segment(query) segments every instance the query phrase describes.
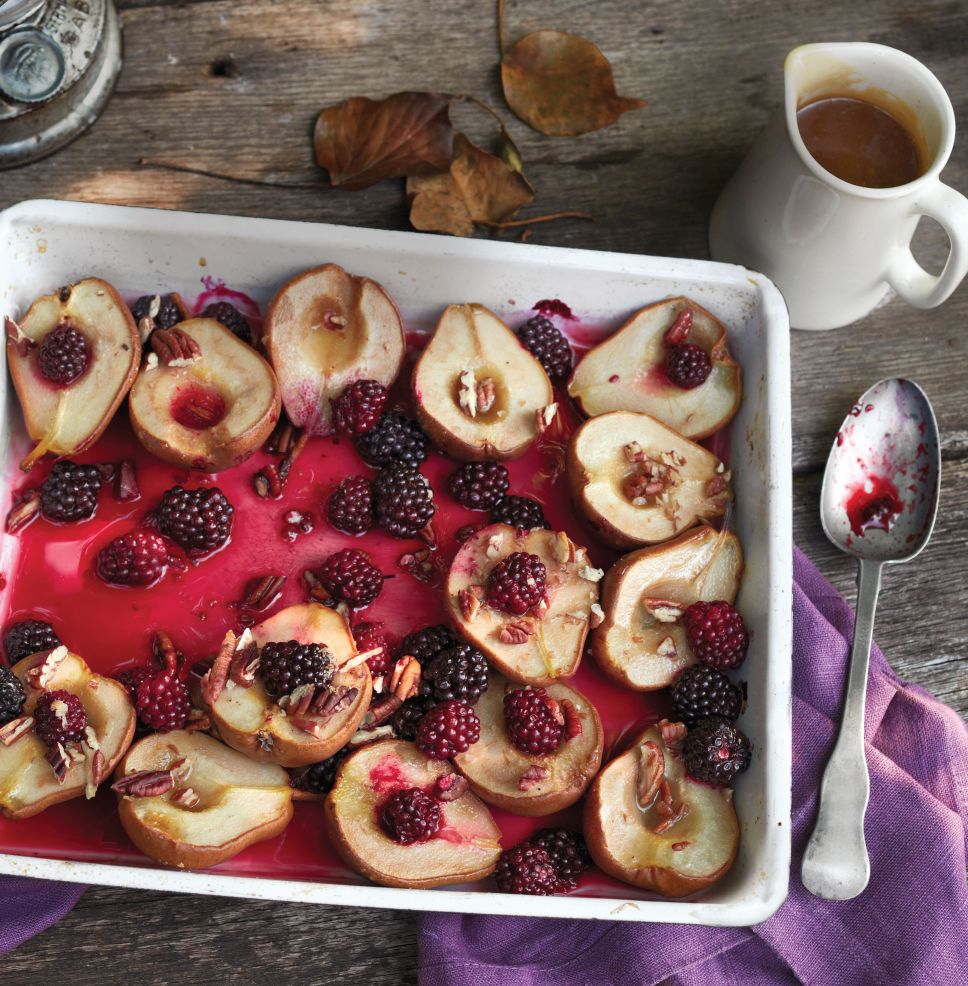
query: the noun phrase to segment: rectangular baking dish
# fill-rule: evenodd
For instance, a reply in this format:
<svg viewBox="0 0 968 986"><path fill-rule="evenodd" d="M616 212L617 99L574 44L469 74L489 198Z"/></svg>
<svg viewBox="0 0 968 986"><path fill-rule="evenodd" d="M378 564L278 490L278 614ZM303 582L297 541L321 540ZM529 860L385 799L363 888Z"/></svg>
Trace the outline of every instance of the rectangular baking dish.
<svg viewBox="0 0 968 986"><path fill-rule="evenodd" d="M754 742L754 763L736 786L736 802L742 833L738 859L728 876L697 900L669 901L629 888L629 899L581 897L519 897L468 889L416 890L264 878L73 861L0 853L0 873L137 888L265 899L456 912L745 926L766 920L787 894L790 858L791 753L791 451L789 329L785 302L764 276L733 265L314 224L42 200L21 203L0 214L0 314L16 318L36 296L92 273L120 287L198 292L200 277L213 275L264 304L279 284L305 268L331 261L382 282L401 309L409 330L431 329L446 303L476 301L507 317L539 299L560 297L590 322L614 329L635 309L669 295L688 294L728 325L731 350L744 369L744 400L731 428L731 463L736 500L735 529L745 548L746 567L740 603L751 632L750 654L743 668L752 701L740 724ZM21 417L5 373L0 376L0 422L5 463L11 437L22 434ZM9 571L11 538L2 539L0 571ZM3 510L9 505L9 472L4 481Z"/></svg>

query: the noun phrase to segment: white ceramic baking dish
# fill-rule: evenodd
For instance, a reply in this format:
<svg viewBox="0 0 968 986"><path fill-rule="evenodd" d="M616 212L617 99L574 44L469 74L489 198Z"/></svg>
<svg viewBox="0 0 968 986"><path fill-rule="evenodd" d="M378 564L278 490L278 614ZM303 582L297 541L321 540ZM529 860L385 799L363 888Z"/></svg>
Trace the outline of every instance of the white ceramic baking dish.
<svg viewBox="0 0 968 986"><path fill-rule="evenodd" d="M730 329L730 347L744 369L744 400L732 427L731 461L737 504L735 523L748 562L739 604L751 629L751 651L744 667L752 702L741 723L756 747L752 767L737 784L736 801L742 829L739 857L728 876L697 900L665 901L629 888L629 899L577 897L518 897L469 889L415 890L257 878L50 859L20 855L0 855L0 873L120 886L265 899L443 911L744 926L766 920L786 897L790 862L791 745L791 449L789 340L786 307L775 287L760 274L724 264L271 220L193 214L55 201L26 201L0 214L0 315L18 316L35 296L92 273L121 287L198 293L200 277L211 273L263 303L291 274L329 260L385 284L411 328L430 328L446 303L476 301L508 316L544 297L562 297L585 318L616 328L632 310L668 295L687 294L718 315ZM0 378L4 461L9 440L23 428L5 373ZM0 569L7 572L12 545L4 538Z"/></svg>

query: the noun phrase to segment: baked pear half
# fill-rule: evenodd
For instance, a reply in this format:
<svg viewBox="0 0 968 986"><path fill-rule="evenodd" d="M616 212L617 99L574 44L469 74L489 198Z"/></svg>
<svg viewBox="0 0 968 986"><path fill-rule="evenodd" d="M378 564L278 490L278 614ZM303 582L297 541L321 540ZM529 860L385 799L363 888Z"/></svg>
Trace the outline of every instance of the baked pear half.
<svg viewBox="0 0 968 986"><path fill-rule="evenodd" d="M578 428L568 446L566 469L574 500L589 523L609 545L622 549L666 541L702 521L721 517L732 498L729 472L716 456L647 414L619 411L588 419Z"/></svg>
<svg viewBox="0 0 968 986"><path fill-rule="evenodd" d="M118 767L113 787L118 797L119 818L126 833L141 852L162 864L187 869L212 867L234 856L252 844L276 837L286 828L293 815L292 793L287 772L273 764L257 763L202 732L181 730L159 734L152 734L134 744Z"/></svg>
<svg viewBox="0 0 968 986"><path fill-rule="evenodd" d="M598 584L604 573L590 563L586 549L573 543L565 533L539 529L523 531L504 524L492 524L474 533L460 548L451 564L445 589L446 605L451 620L462 636L479 648L500 672L515 682L542 685L573 675L578 668L590 622L597 618ZM524 614L515 615L487 603L487 583L497 565L512 554L520 552L536 556L545 567L547 588L544 600Z"/></svg>
<svg viewBox="0 0 968 986"><path fill-rule="evenodd" d="M331 402L357 379L373 379L389 388L400 371L406 349L403 324L399 311L383 287L371 279L350 274L335 264L327 264L297 275L280 288L268 307L262 339L279 379L283 403L290 421L311 435L326 435L334 431Z"/></svg>
<svg viewBox="0 0 968 986"><path fill-rule="evenodd" d="M521 688L496 673L491 674L488 689L473 707L481 722L480 740L454 758L454 763L470 784L472 790L491 805L519 815L542 816L564 809L582 797L601 765L603 746L603 733L598 712L588 699L576 689L560 682L548 685L546 692L562 722L562 740L556 751L540 755L523 752L510 739L506 728L504 702L506 692Z"/></svg>
<svg viewBox="0 0 968 986"><path fill-rule="evenodd" d="M477 304L448 305L414 370L412 381L414 403L419 423L438 447L458 460L469 461L517 458L524 453L540 433L543 422L542 413L554 403L552 385L542 366L503 321L486 308Z"/></svg>
<svg viewBox="0 0 968 986"><path fill-rule="evenodd" d="M244 461L263 444L278 420L281 406L278 383L270 365L252 348L214 318L190 318L168 330L155 330L151 338L153 350L147 357L130 393L129 404L132 426L141 443L155 456L180 466L211 472L227 469Z"/></svg>
<svg viewBox="0 0 968 986"><path fill-rule="evenodd" d="M619 880L670 897L682 897L701 891L723 877L733 864L739 844L739 826L732 799L732 790L695 781L687 774L673 736L685 735L681 724L664 723L646 730L627 751L611 761L600 773L591 786L584 808L583 827L588 849L599 868Z"/></svg>
<svg viewBox="0 0 968 986"><path fill-rule="evenodd" d="M95 674L81 657L60 646L52 650L27 657L12 667L13 674L22 682L26 698L21 717L0 728L0 808L7 817L18 819L28 818L57 803L82 796L93 797L99 784L107 777L127 750L134 734L136 717L126 689L113 679ZM80 700L87 718L88 727L83 740L67 745L59 768L52 762L59 751L51 751L34 729L34 710L43 692L68 691Z"/></svg>
<svg viewBox="0 0 968 986"><path fill-rule="evenodd" d="M301 767L325 760L346 744L360 724L370 704L372 682L366 660L360 659L349 627L340 613L315 602L286 607L245 633L234 644L235 652L226 654L226 644L202 685L200 697L208 710L216 733L226 744L258 762L273 762L285 767ZM263 647L269 642L284 643L293 641L299 644L317 644L330 652L336 669L329 687L305 689L298 694L270 697L258 671L252 670Z"/></svg>
<svg viewBox="0 0 968 986"><path fill-rule="evenodd" d="M743 570L743 552L738 538L729 530L717 531L704 523L669 542L635 551L621 557L607 573L602 584L601 602L605 620L592 632L591 651L602 670L621 685L639 692L668 687L682 669L696 662L680 617L694 602L722 600L734 603Z"/></svg>
<svg viewBox="0 0 968 986"><path fill-rule="evenodd" d="M481 880L493 871L501 852L501 834L486 805L472 793L466 790L453 800L439 800L440 829L427 840L402 845L388 834L381 821L382 808L393 793L416 788L432 794L446 777L447 782L455 777L449 761L430 760L411 743L391 738L366 744L345 759L339 769L334 786L324 804L324 819L330 841L350 868L378 884L394 887L423 888Z"/></svg>
<svg viewBox="0 0 968 986"><path fill-rule="evenodd" d="M77 454L89 448L105 430L136 378L141 354L140 335L131 313L115 289L102 279L88 278L36 299L18 325L9 318L6 322L7 363L23 412L28 435L36 444L21 465L25 471L46 454L62 457Z"/></svg>
<svg viewBox="0 0 968 986"><path fill-rule="evenodd" d="M576 368L568 385L568 392L585 414L591 416L622 410L648 413L690 439L707 437L728 424L739 408L741 399L741 370L728 351L725 326L709 312L688 298L674 297L647 306L635 314L616 332L585 355ZM683 343L701 348L709 357L712 368L703 383L689 389L675 385L664 368L672 346Z"/></svg>

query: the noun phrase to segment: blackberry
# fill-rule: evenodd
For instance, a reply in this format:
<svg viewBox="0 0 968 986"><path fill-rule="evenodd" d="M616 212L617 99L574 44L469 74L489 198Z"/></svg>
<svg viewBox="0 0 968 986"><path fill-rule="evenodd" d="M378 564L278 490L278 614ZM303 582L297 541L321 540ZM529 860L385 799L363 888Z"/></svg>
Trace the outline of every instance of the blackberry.
<svg viewBox="0 0 968 986"><path fill-rule="evenodd" d="M572 350L567 340L558 328L545 315L535 314L518 329L518 336L522 343L541 364L553 382L561 382L570 374L573 358Z"/></svg>
<svg viewBox="0 0 968 986"><path fill-rule="evenodd" d="M102 480L100 471L93 465L80 465L68 460L56 462L41 487L41 511L47 519L58 522L72 522L87 519L95 513Z"/></svg>
<svg viewBox="0 0 968 986"><path fill-rule="evenodd" d="M363 622L351 627L358 654L379 648L379 652L367 659L367 664L373 677L386 674L392 666L391 649L387 639L384 624L379 622Z"/></svg>
<svg viewBox="0 0 968 986"><path fill-rule="evenodd" d="M400 656L409 655L415 657L424 667L441 652L458 644L459 640L447 626L439 624L421 629L406 636L402 642L398 652Z"/></svg>
<svg viewBox="0 0 968 986"><path fill-rule="evenodd" d="M15 622L6 629L3 640L4 649L11 666L24 658L38 652L52 650L62 643L51 625L45 622L31 619Z"/></svg>
<svg viewBox="0 0 968 986"><path fill-rule="evenodd" d="M171 294L162 295L145 295L137 299L131 309L136 322L140 323L143 318L151 318L150 312L155 298L160 299L157 314L152 318L153 328L169 329L183 320L182 312Z"/></svg>
<svg viewBox="0 0 968 986"><path fill-rule="evenodd" d="M703 384L711 373L712 365L709 354L699 346L689 343L671 346L667 355L665 365L666 373L671 382L682 389L691 390Z"/></svg>
<svg viewBox="0 0 968 986"><path fill-rule="evenodd" d="M742 686L732 683L727 676L717 669L697 664L683 669L676 678L670 690L676 718L690 726L707 717L714 716L733 721L741 714L744 703L744 690Z"/></svg>
<svg viewBox="0 0 968 986"><path fill-rule="evenodd" d="M375 427L382 413L388 397L387 389L376 380L367 379L356 381L343 391L339 398L332 401L334 427L337 432L353 436L367 433Z"/></svg>
<svg viewBox="0 0 968 986"><path fill-rule="evenodd" d="M0 665L0 726L20 716L25 700L25 694L21 682L8 667Z"/></svg>
<svg viewBox="0 0 968 986"><path fill-rule="evenodd" d="M191 708L191 701L187 684L179 676L171 674L165 670L158 670L144 677L137 686L136 691L135 704L139 718L144 725L158 732L170 732L184 727Z"/></svg>
<svg viewBox="0 0 968 986"><path fill-rule="evenodd" d="M252 345L254 338L251 326L247 318L233 305L227 302L217 302L207 305L198 317L215 319L228 329L243 342Z"/></svg>
<svg viewBox="0 0 968 986"><path fill-rule="evenodd" d="M507 692L504 697L504 710L505 728L510 742L522 752L534 755L541 755L553 752L559 748L564 738L564 723L556 715L544 688L526 687Z"/></svg>
<svg viewBox="0 0 968 986"><path fill-rule="evenodd" d="M353 476L342 480L337 488L330 495L327 501L327 516L333 527L342 532L353 535L360 535L372 529L375 523L372 485L370 480L363 476Z"/></svg>
<svg viewBox="0 0 968 986"><path fill-rule="evenodd" d="M391 716L390 723L394 731L399 738L413 742L416 738L419 724L422 719L436 704L432 697L428 695L419 695L406 700Z"/></svg>
<svg viewBox="0 0 968 986"><path fill-rule="evenodd" d="M183 548L190 557L207 554L225 545L231 535L234 509L220 489L216 487L189 490L176 485L164 493L155 514L155 521L159 532Z"/></svg>
<svg viewBox="0 0 968 986"><path fill-rule="evenodd" d="M540 503L530 497L514 495L506 495L491 508L490 518L493 523L505 523L522 530L543 529L551 529L546 519Z"/></svg>
<svg viewBox="0 0 968 986"><path fill-rule="evenodd" d="M576 885L578 877L592 864L582 832L562 828L556 829L546 828L539 831L531 840L533 844L546 850L559 877L571 887Z"/></svg>
<svg viewBox="0 0 968 986"><path fill-rule="evenodd" d="M334 785L336 776L340 765L350 751L350 747L343 747L327 759L307 767L290 770L290 785L296 789L322 795L328 794Z"/></svg>
<svg viewBox="0 0 968 986"><path fill-rule="evenodd" d="M422 531L430 522L435 512L432 490L428 481L417 469L397 463L380 471L373 483L374 503L377 524L387 533L396 538L413 537Z"/></svg>
<svg viewBox="0 0 968 986"><path fill-rule="evenodd" d="M384 829L393 840L404 845L408 845L428 840L440 829L442 822L442 815L439 803L419 788L411 788L394 792L384 804L381 814Z"/></svg>
<svg viewBox="0 0 968 986"><path fill-rule="evenodd" d="M395 464L407 465L415 469L428 457L428 439L418 424L399 412L384 412L370 431L356 436L355 442L357 450L366 463L376 469Z"/></svg>
<svg viewBox="0 0 968 986"><path fill-rule="evenodd" d="M550 895L565 889L548 852L539 846L526 842L502 852L494 871L494 876L499 890L506 893L534 895Z"/></svg>
<svg viewBox="0 0 968 986"><path fill-rule="evenodd" d="M682 618L691 648L700 662L720 670L735 669L743 663L748 646L748 636L742 616L730 603L721 600L710 602L696 602L687 608Z"/></svg>
<svg viewBox="0 0 968 986"><path fill-rule="evenodd" d="M286 642L268 642L261 649L260 671L266 691L272 697L277 698L292 693L299 685L309 684L324 687L331 683L335 670L335 661L330 649L315 643L305 645L293 640Z"/></svg>
<svg viewBox="0 0 968 986"><path fill-rule="evenodd" d="M168 548L160 536L150 531L138 530L116 538L99 551L95 564L97 575L109 584L144 587L154 584L164 573L168 562Z"/></svg>
<svg viewBox="0 0 968 986"><path fill-rule="evenodd" d="M383 576L368 554L356 549L344 549L329 556L316 571L319 581L329 594L337 600L345 602L354 609L364 607L372 603L381 592L383 585Z"/></svg>
<svg viewBox="0 0 968 986"><path fill-rule="evenodd" d="M69 323L62 322L45 335L39 346L38 353L38 366L41 373L47 380L59 386L69 385L79 378L87 368L90 357L88 344L83 334Z"/></svg>
<svg viewBox="0 0 968 986"><path fill-rule="evenodd" d="M34 707L35 729L40 738L50 747L55 747L59 743L64 744L81 740L84 736L88 720L80 698L64 689L43 692Z"/></svg>
<svg viewBox="0 0 968 986"><path fill-rule="evenodd" d="M519 551L511 553L498 563L491 572L487 584L487 602L494 607L515 615L524 615L543 598L545 593L547 569L539 557L533 554Z"/></svg>
<svg viewBox="0 0 968 986"><path fill-rule="evenodd" d="M480 721L471 707L463 701L452 700L437 705L423 716L417 730L416 745L424 754L432 759L446 759L465 751L480 738Z"/></svg>
<svg viewBox="0 0 968 986"><path fill-rule="evenodd" d="M139 666L120 671L115 675L115 679L125 688L133 705L137 702L137 690L139 685L154 674L154 669L147 666Z"/></svg>
<svg viewBox="0 0 968 986"><path fill-rule="evenodd" d="M442 651L428 664L424 666L422 676L424 689L438 702L459 698L471 705L475 704L488 686L488 664L483 654L470 645L461 643Z"/></svg>
<svg viewBox="0 0 968 986"><path fill-rule="evenodd" d="M719 785L729 785L738 774L746 770L750 765L752 753L750 741L735 725L722 718L711 717L701 721L689 731L685 739L683 752L686 769L696 779Z"/></svg>
<svg viewBox="0 0 968 986"><path fill-rule="evenodd" d="M453 498L461 505L472 510L484 510L494 507L507 492L509 484L508 471L503 464L496 462L471 462L461 466L449 476L449 490Z"/></svg>

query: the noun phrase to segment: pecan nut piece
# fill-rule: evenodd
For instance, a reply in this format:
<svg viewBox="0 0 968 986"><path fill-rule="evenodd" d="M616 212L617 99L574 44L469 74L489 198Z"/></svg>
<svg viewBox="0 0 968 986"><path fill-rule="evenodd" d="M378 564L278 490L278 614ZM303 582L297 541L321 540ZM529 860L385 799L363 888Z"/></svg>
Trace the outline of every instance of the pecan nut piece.
<svg viewBox="0 0 968 986"><path fill-rule="evenodd" d="M468 783L465 777L456 773L447 773L437 777L434 787L434 796L438 801L447 802L458 800L468 789Z"/></svg>
<svg viewBox="0 0 968 986"><path fill-rule="evenodd" d="M517 620L506 624L502 629L499 635L499 639L502 643L510 645L520 645L525 644L534 632L534 624L529 620Z"/></svg>
<svg viewBox="0 0 968 986"><path fill-rule="evenodd" d="M169 367L177 367L190 365L200 359L202 355L200 347L193 337L181 329L176 328L170 329L157 329L151 334L150 343L153 351L157 356L160 362Z"/></svg>
<svg viewBox="0 0 968 986"><path fill-rule="evenodd" d="M24 715L9 721L0 728L0 743L6 747L10 746L29 732L34 728L35 722L34 718L28 715Z"/></svg>
<svg viewBox="0 0 968 986"><path fill-rule="evenodd" d="M140 771L127 774L112 784L112 790L124 796L131 797L154 797L159 796L173 789L175 784L172 770L156 770L154 771Z"/></svg>
<svg viewBox="0 0 968 986"><path fill-rule="evenodd" d="M640 808L645 810L651 807L655 803L661 787L664 782L665 760L662 749L654 741L648 740L639 747L640 758L636 783L636 799Z"/></svg>

